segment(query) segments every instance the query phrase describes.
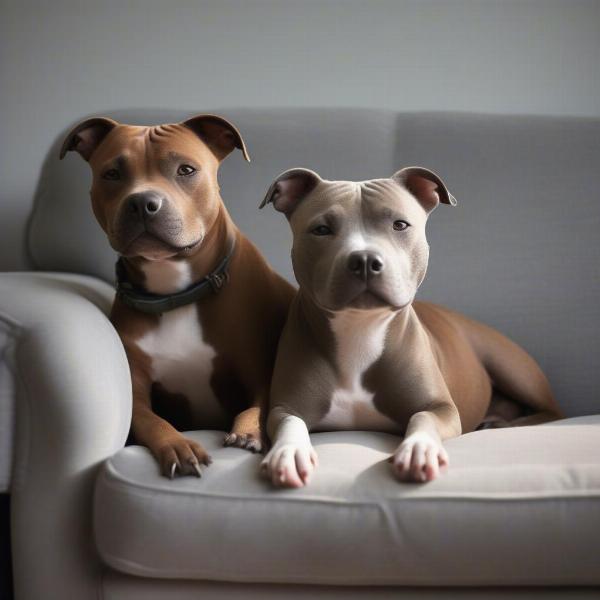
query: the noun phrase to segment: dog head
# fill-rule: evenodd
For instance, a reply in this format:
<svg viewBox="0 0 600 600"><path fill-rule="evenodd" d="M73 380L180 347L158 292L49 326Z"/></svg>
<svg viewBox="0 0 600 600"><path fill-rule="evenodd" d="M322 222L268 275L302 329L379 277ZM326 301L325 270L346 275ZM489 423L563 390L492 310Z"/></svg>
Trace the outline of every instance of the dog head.
<svg viewBox="0 0 600 600"><path fill-rule="evenodd" d="M125 257L139 256L151 260L160 260L174 256L187 256L199 249L203 240L216 220L221 202L217 174L220 162L235 148L239 148L249 162L249 158L243 139L235 126L217 115L199 115L180 123L151 126L131 126L106 118L91 118L71 129L60 150L61 160L68 151L77 151L89 164L94 175L90 192L94 214L107 235L112 248Z"/></svg>
<svg viewBox="0 0 600 600"><path fill-rule="evenodd" d="M441 202L455 206L456 202L439 176L426 168L410 167L398 171L388 179L377 179L360 182L323 180L317 173L306 169L291 169L281 174L271 185L260 208L270 203L288 218L293 234L292 260L295 274L301 288L310 295L317 305L327 310L391 308L397 310L411 303L426 273L429 251L425 230L428 215Z"/></svg>

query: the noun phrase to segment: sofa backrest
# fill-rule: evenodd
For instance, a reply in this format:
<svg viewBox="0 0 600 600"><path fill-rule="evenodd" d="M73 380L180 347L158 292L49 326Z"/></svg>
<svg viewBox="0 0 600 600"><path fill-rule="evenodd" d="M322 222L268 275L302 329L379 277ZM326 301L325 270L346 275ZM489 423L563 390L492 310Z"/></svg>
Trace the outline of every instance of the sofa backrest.
<svg viewBox="0 0 600 600"><path fill-rule="evenodd" d="M600 196L596 180L600 167L600 119L432 113L400 113L362 109L251 109L220 112L239 127L253 159L248 165L237 151L225 160L220 171L221 193L236 223L259 247L276 270L293 281L289 257L291 236L284 218L270 208L258 211L259 203L273 178L288 167L301 166L315 170L327 179L366 179L389 176L401 166L422 165L440 173L459 202L456 208L441 206L431 215L428 232L431 250L428 276L418 297L445 304L494 326L525 347L539 361L549 377L563 410L570 415L598 412L600 405L600 259ZM42 170L28 232L28 250L37 269L78 272L112 280L115 257L90 211L89 192L91 178L88 166L73 152L60 163L57 152L62 139L56 139ZM179 121L192 115L171 111L122 111L106 115L125 123L151 124Z"/></svg>

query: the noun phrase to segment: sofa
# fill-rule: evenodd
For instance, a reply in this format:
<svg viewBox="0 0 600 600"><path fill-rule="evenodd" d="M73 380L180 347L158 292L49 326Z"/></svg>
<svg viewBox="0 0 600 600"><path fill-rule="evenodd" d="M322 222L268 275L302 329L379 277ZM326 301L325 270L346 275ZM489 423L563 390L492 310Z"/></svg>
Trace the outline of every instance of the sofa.
<svg viewBox="0 0 600 600"><path fill-rule="evenodd" d="M600 202L597 179L600 168L600 119L445 113L403 113L365 109L215 109L240 127L253 161L232 154L220 167L221 194L235 221L260 248L274 268L292 281L289 228L280 214L257 207L274 176L292 166L305 166L330 179L365 179L388 176L402 166L423 165L440 173L459 202L457 208L439 207L430 218L428 233L431 250L429 273L417 297L447 305L499 329L527 349L546 371L566 419L538 426L477 431L446 441L451 464L447 474L427 484L403 484L393 479L386 459L399 442L395 435L373 432L323 432L311 436L321 464L308 488L276 491L259 476L260 456L222 445L223 431L190 431L211 453L215 461L202 478L163 479L147 449L127 442L131 416L130 374L123 347L107 316L112 301L115 257L93 217L89 201L90 171L74 152L59 162L60 135L50 146L39 178L26 239L31 271L0 274L0 489L10 494L14 587L17 600L57 599L328 598L598 597L600 582ZM128 110L106 115L124 122L146 124L179 121L191 115L180 111Z"/></svg>

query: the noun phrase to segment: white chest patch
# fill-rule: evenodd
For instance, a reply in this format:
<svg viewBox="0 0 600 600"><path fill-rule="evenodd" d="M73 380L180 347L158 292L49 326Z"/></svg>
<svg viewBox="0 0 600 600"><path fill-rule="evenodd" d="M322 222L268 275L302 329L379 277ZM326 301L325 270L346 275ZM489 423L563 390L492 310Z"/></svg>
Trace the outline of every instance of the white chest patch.
<svg viewBox="0 0 600 600"><path fill-rule="evenodd" d="M153 381L159 382L168 392L184 394L187 398L194 421L203 423L207 426L220 427L227 418L210 385L210 381L213 370L213 360L216 355L215 349L204 341L196 306L191 304L163 314L157 327L149 331L136 342L139 348L151 357L151 365Z"/></svg>
<svg viewBox="0 0 600 600"><path fill-rule="evenodd" d="M163 261L148 261L141 267L145 277L144 285L149 292L157 294L165 294L180 291L189 286L192 282L190 265L185 261L165 260Z"/></svg>
<svg viewBox="0 0 600 600"><path fill-rule="evenodd" d="M338 385L331 396L329 411L316 427L320 429L343 429L396 431L400 428L397 423L376 409L373 402L374 394L362 386L362 378L365 372L382 354L389 325L394 315L387 313L368 314L372 311L344 311L334 317L330 322L335 337L336 347L336 364L338 371Z"/></svg>

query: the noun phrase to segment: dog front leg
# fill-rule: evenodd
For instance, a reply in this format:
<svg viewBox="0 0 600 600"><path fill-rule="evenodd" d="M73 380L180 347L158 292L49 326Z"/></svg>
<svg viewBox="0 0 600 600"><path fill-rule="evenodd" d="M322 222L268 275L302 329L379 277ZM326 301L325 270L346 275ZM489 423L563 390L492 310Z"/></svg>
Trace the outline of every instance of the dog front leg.
<svg viewBox="0 0 600 600"><path fill-rule="evenodd" d="M263 449L263 443L261 429L261 417L263 401L258 397L256 405L242 411L235 417L232 428L230 433L225 436L224 443L225 446L232 446L246 449L254 453L259 452Z"/></svg>
<svg viewBox="0 0 600 600"><path fill-rule="evenodd" d="M124 342L125 348L129 363L132 381L133 404L132 409L132 433L136 442L145 446L149 449L159 464L161 473L167 477L174 478L176 474L201 476L201 464L208 465L213 461L203 447L195 441L186 438L168 422L154 413L151 406L151 376L143 365L147 364L137 346Z"/></svg>
<svg viewBox="0 0 600 600"><path fill-rule="evenodd" d="M433 480L449 465L448 455L441 441L461 434L461 424L459 414L454 404L449 402L431 406L426 410L415 413L409 420L403 441L390 459L395 474L401 481L412 482L424 482Z"/></svg>
<svg viewBox="0 0 600 600"><path fill-rule="evenodd" d="M169 423L154 413L149 406L149 400L141 399L136 401L134 397L133 405L132 426L133 435L136 442L145 446L149 449L159 464L162 475L172 479L177 475L194 475L201 477L202 473L200 465L209 465L213 460L201 445L194 441L185 437Z"/></svg>
<svg viewBox="0 0 600 600"><path fill-rule="evenodd" d="M308 429L304 420L297 416L289 414L279 409L273 409L269 415L267 429L273 444L271 449L261 463L261 473L270 480L275 487L289 487L296 488L306 486L318 462L317 454L311 444Z"/></svg>

